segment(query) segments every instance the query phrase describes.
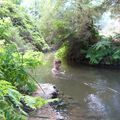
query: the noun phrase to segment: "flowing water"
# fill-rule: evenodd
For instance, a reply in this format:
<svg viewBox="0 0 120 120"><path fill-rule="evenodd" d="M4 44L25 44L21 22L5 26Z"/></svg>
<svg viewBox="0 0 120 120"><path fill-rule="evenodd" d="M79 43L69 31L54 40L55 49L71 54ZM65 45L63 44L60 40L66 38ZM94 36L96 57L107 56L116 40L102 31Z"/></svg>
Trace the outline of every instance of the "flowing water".
<svg viewBox="0 0 120 120"><path fill-rule="evenodd" d="M74 100L75 101L71 103L67 109L69 120L120 120L120 71L118 70L112 70L108 69L96 68L91 67L82 65L80 66L72 66L72 67L65 65L67 64L62 64L62 69L66 71L65 75L59 76L57 77L53 76L51 72L52 66L53 56L52 58L50 54L46 57L49 62L49 64L45 66L41 66L40 68L36 70L35 74L38 81L43 83L46 82L50 83L55 84L57 88L64 92L65 95L71 96Z"/></svg>

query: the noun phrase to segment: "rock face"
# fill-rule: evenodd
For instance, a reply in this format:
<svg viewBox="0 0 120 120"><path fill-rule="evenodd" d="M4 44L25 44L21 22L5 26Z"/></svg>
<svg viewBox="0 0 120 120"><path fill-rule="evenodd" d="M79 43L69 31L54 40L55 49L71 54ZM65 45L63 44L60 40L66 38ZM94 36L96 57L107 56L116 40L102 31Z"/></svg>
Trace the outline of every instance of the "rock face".
<svg viewBox="0 0 120 120"><path fill-rule="evenodd" d="M43 84L39 84L38 87L37 91L33 93L33 96L40 96L46 99L55 98L57 98L58 94L58 90L56 89L55 85L47 83Z"/></svg>

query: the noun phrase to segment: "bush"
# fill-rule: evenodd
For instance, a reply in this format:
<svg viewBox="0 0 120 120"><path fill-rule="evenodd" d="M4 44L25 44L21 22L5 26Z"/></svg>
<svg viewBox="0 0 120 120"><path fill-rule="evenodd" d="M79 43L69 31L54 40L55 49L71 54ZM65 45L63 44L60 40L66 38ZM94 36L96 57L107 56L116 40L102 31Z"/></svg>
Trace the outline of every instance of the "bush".
<svg viewBox="0 0 120 120"><path fill-rule="evenodd" d="M1 105L0 110L0 119L3 120L24 120L27 118L23 115L24 111L22 114L22 112L20 112L20 108L21 102L20 104L19 97L21 96L16 97L14 94L14 98L12 95L14 92L18 92L15 90L15 87L11 85L12 84L8 82L3 80L0 80L0 107ZM19 110L15 109L16 106L16 108L19 107ZM13 89L15 91L12 93ZM22 111L24 110L21 110Z"/></svg>
<svg viewBox="0 0 120 120"><path fill-rule="evenodd" d="M88 52L86 57L89 58L90 58L90 62L96 64L98 64L103 58L104 57L110 55L112 51L111 48L111 42L107 40L103 40L101 41L100 41L88 49Z"/></svg>
<svg viewBox="0 0 120 120"><path fill-rule="evenodd" d="M29 110L34 110L41 107L42 106L48 103L47 102L47 101L39 97L37 97L23 96L20 92L19 93L16 89L11 83L4 80L0 80L0 120L27 120L27 116L30 115L27 113L31 112L27 110L29 107Z"/></svg>
<svg viewBox="0 0 120 120"><path fill-rule="evenodd" d="M0 79L3 79L10 82L12 85L16 86L18 90L23 91L29 93L33 92L34 90L35 92L36 86L36 85L34 81L32 80L31 79L27 72L24 70L28 67L34 68L39 65L43 63L42 60L42 53L36 52L28 52L23 55L18 52L15 45L8 45L4 46L5 45L1 46L0 51Z"/></svg>
<svg viewBox="0 0 120 120"><path fill-rule="evenodd" d="M49 102L45 100L40 97L33 97L26 95L22 95L20 92L29 94L33 92L36 88L36 84L35 81L31 80L29 74L24 70L28 67L34 68L38 65L42 64L42 56L43 54L39 52L35 52L31 51L28 52L23 55L17 51L16 46L12 44L7 44L5 47L4 42L5 41L0 41L0 120L27 120L27 118L29 115L28 113L33 110L35 110L48 103Z"/></svg>
<svg viewBox="0 0 120 120"><path fill-rule="evenodd" d="M55 54L55 58L58 59L65 59L67 55L68 50L68 46L64 44Z"/></svg>
<svg viewBox="0 0 120 120"><path fill-rule="evenodd" d="M95 64L114 64L119 63L120 57L120 52L119 45L117 44L113 44L115 43L111 41L111 38L105 38L107 39L103 39L90 47L88 50L86 57L86 58L90 59L90 63Z"/></svg>
<svg viewBox="0 0 120 120"><path fill-rule="evenodd" d="M17 46L17 47L22 48L26 47L27 48L38 49L40 51L45 48L49 48L48 47L45 41L41 35L41 33L38 28L35 24L33 20L26 12L21 6L14 4L12 4L12 2L7 1L9 2L3 2L2 6L1 4L0 15L1 15L0 18L0 40L3 40L3 38L6 42L7 43L15 42Z"/></svg>

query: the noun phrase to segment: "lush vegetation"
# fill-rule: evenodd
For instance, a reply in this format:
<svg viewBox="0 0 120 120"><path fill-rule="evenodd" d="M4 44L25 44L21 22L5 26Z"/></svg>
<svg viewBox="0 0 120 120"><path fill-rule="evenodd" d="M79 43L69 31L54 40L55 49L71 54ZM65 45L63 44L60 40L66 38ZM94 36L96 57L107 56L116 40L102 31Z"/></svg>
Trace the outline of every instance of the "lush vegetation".
<svg viewBox="0 0 120 120"><path fill-rule="evenodd" d="M35 52L31 52L29 51L27 52L23 55L18 51L15 45L11 45L10 44L6 45L1 45L0 52L0 71L1 75L0 73L0 78L12 83L12 85L16 86L20 92L21 91L23 90L25 92L29 91L27 92L29 93L34 91L36 87L34 81L31 81L29 76L27 72L24 70L27 68L31 68L29 67L36 68L34 67L44 63L42 59L42 55L44 54L37 52L39 53Z"/></svg>
<svg viewBox="0 0 120 120"><path fill-rule="evenodd" d="M31 77L27 71L27 69L32 69L39 65L44 64L43 59L44 56L42 52L33 51L33 50L37 50L41 51L46 48L48 47L46 43L40 33L39 30L34 22L31 17L27 14L26 13L25 9L23 8L19 5L20 1L12 1L5 0L5 1L0 3L0 33L0 107L1 105L0 114L0 119L3 120L26 120L29 115L29 112L36 109L41 107L42 106L47 103L47 101L39 97L33 98L35 97L28 96L28 94L30 94L35 91L37 87L36 82Z"/></svg>
<svg viewBox="0 0 120 120"><path fill-rule="evenodd" d="M47 101L39 97L35 98L28 95L35 91L37 87L35 79L28 73L27 69L33 69L36 67L45 63L43 59L44 57L43 51L48 50L50 46L58 50L55 55L56 58L62 59L73 62L78 63L98 64L111 65L116 65L120 64L120 35L118 32L113 36L106 37L101 35L100 34L98 27L96 24L104 12L110 11L112 15L115 19L119 19L119 1L113 0L103 0L99 3L93 4L93 0L58 0L54 1L50 0L32 0L32 4L29 8L25 8L21 6L22 0L4 0L0 2L0 107L0 120L23 120L27 119L29 111L36 109L47 103Z"/></svg>
<svg viewBox="0 0 120 120"><path fill-rule="evenodd" d="M21 0L5 0L0 2L0 55L0 107L1 105L0 114L0 119L3 120L26 120L29 115L29 112L35 110L48 103L48 101L43 99L40 97L33 97L29 96L37 89L37 82L28 72L29 69L33 69L36 67L45 63L43 60L44 55L41 51L45 50L43 49L48 49L48 46L45 41L41 34L40 30L38 29L37 25L32 17L26 13L26 10L22 7L20 5Z"/></svg>
<svg viewBox="0 0 120 120"><path fill-rule="evenodd" d="M86 46L87 43L78 41L79 42L74 43L74 45L72 44L73 45L72 48L70 44L65 44L56 52L55 57L59 59L63 59L68 61L69 63L69 61L79 63L95 64L112 65L116 65L120 64L120 46L119 41L117 42L114 41L114 38L119 35L117 35L114 37L110 37L98 36L100 37L98 41L99 42L97 42L92 45ZM118 37L116 38L118 39L119 39Z"/></svg>
<svg viewBox="0 0 120 120"><path fill-rule="evenodd" d="M65 60L70 61L76 63L98 64L108 64L106 65L115 64L120 64L120 56L119 51L120 41L119 43L120 38L119 33L114 34L114 36L105 37L105 36L100 35L100 34L96 25L97 20L98 20L105 11L111 11L111 12L114 17L115 14L117 19L118 13L118 9L117 2L113 0L114 5L113 7L111 1L106 1L108 2L103 1L101 4L97 5L92 5L92 1L86 0L84 1L78 0L71 3L74 3L69 5L71 6L68 6L59 18L59 20L62 16L62 22L66 20L68 20L66 22L67 24L63 26L68 28L67 29L68 35L66 32L66 37L61 37L63 38L58 40L63 42L58 42L59 45L60 43L59 48L61 45L61 48L57 51L56 56L58 58L65 58ZM109 8L104 7L108 4Z"/></svg>
<svg viewBox="0 0 120 120"><path fill-rule="evenodd" d="M5 40L6 43L10 43L15 42L18 47L24 49L35 49L40 51L44 49L48 48L48 46L45 41L40 32L37 26L38 25L34 23L36 22L27 14L26 13L25 9L19 5L15 4L13 4L13 2L7 0L3 2L1 2L0 9L0 40Z"/></svg>
<svg viewBox="0 0 120 120"><path fill-rule="evenodd" d="M12 85L11 83L4 80L0 80L0 107L1 105L0 112L0 119L3 120L26 120L29 115L28 113L35 109L39 108L47 103L48 102L43 99L39 97L32 97L25 95L23 95L15 89L17 88L13 86Z"/></svg>
<svg viewBox="0 0 120 120"><path fill-rule="evenodd" d="M32 110L39 108L45 104L47 103L47 101L39 97L34 98L27 95L23 95L23 93L26 94L30 94L35 91L37 87L36 83L27 72L26 69L27 68L34 68L38 65L43 64L41 55L43 54L35 52L32 52L28 51L23 55L19 52L14 44L8 44L4 45L4 42L1 41L0 48L0 90L0 103L1 107L0 112L0 116L2 120L7 120L11 119L16 120L26 120L29 112ZM34 56L34 60L33 58Z"/></svg>
<svg viewBox="0 0 120 120"><path fill-rule="evenodd" d="M90 63L95 64L109 64L107 65L112 64L120 64L120 45L118 44L116 44L109 39L103 39L101 40L89 48L87 53L86 57L90 59Z"/></svg>

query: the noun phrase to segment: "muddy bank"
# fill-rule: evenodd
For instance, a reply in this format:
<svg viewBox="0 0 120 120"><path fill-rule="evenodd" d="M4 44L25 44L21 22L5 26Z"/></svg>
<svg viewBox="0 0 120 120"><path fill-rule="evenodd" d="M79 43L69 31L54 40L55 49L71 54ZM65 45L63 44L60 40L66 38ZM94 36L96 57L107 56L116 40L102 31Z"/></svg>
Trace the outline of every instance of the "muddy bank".
<svg viewBox="0 0 120 120"><path fill-rule="evenodd" d="M45 106L39 109L35 112L31 113L30 118L29 116L28 120L57 120L57 116L55 110L49 105L45 105Z"/></svg>
<svg viewBox="0 0 120 120"><path fill-rule="evenodd" d="M46 105L36 111L32 111L34 112L30 113L30 118L29 116L28 120L64 120L63 116L61 116L61 114L55 110L53 106L51 105L54 105L50 103ZM47 83L45 84L39 84L38 87L37 91L36 91L31 95L36 96L41 96L43 98L48 99L57 98L59 94L59 92L56 88L55 85Z"/></svg>

